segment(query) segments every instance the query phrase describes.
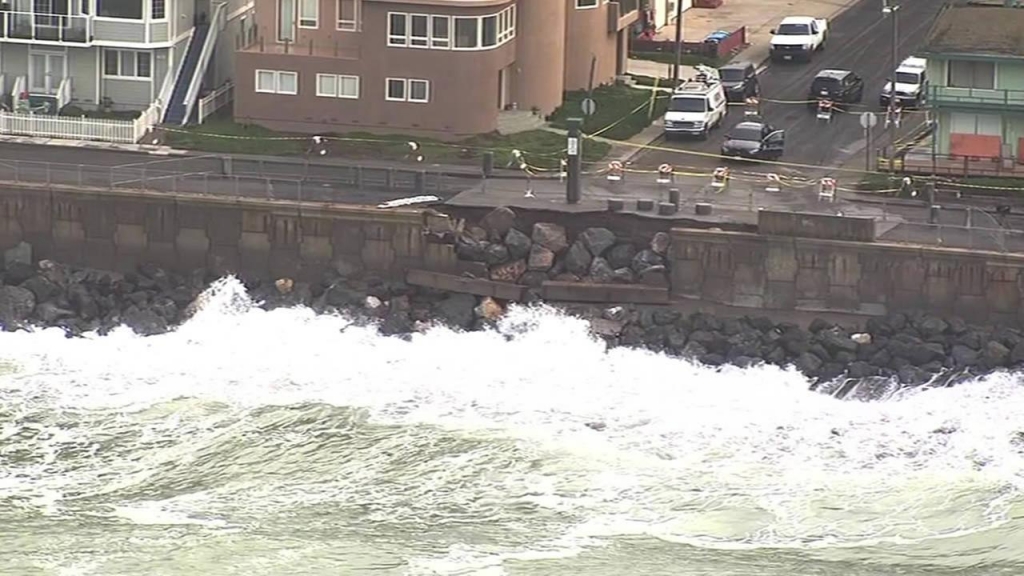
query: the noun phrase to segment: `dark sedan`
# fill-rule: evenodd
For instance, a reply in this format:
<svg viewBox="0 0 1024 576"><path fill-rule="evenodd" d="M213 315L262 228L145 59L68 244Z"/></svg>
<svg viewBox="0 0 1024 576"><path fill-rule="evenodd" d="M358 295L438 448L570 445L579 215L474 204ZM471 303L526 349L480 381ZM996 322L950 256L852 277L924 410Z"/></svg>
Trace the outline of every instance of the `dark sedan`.
<svg viewBox="0 0 1024 576"><path fill-rule="evenodd" d="M759 96L759 90L756 67L752 63L746 62L737 62L725 65L718 69L720 80L726 92L727 97L730 102L742 102L747 98Z"/></svg>
<svg viewBox="0 0 1024 576"><path fill-rule="evenodd" d="M784 150L785 132L774 127L764 122L756 121L747 121L737 124L729 133L721 148L721 155L728 157L762 160L776 160L782 157Z"/></svg>

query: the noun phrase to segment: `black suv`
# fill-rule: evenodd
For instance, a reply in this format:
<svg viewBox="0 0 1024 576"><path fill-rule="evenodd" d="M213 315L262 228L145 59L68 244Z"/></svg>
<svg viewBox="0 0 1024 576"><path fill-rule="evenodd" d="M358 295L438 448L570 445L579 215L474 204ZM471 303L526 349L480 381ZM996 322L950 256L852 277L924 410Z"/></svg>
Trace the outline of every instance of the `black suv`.
<svg viewBox="0 0 1024 576"><path fill-rule="evenodd" d="M761 121L746 121L738 124L729 132L721 148L721 156L752 159L769 160L777 160L784 154L785 132Z"/></svg>
<svg viewBox="0 0 1024 576"><path fill-rule="evenodd" d="M726 93L729 102L741 102L750 97L756 97L759 93L759 88L756 68L751 62L739 62L726 65L718 69L720 80Z"/></svg>
<svg viewBox="0 0 1024 576"><path fill-rule="evenodd" d="M845 70L827 69L819 72L812 82L808 94L808 106L816 109L818 100L825 99L837 103L857 103L862 101L864 90L864 82L862 78L850 71Z"/></svg>

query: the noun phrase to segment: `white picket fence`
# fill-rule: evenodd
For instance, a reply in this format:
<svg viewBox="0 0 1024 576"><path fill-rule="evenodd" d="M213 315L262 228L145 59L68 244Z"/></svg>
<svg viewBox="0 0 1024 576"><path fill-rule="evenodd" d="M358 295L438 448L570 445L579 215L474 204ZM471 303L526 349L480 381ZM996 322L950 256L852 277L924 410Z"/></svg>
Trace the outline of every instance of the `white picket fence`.
<svg viewBox="0 0 1024 576"><path fill-rule="evenodd" d="M155 102L133 120L116 120L81 117L71 117L31 114L23 114L5 111L0 111L0 135L9 135L133 144L138 142L156 125L160 122L162 108L159 102Z"/></svg>

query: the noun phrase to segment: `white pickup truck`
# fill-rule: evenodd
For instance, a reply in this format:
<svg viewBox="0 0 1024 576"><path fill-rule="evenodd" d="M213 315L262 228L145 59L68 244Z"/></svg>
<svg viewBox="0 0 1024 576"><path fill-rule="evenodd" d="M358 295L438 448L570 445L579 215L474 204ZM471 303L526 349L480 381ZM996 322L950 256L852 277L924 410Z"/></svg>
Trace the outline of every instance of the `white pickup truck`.
<svg viewBox="0 0 1024 576"><path fill-rule="evenodd" d="M804 16L791 16L783 19L777 28L771 30L770 55L773 62L789 60L799 60L810 61L815 52L823 49L826 43L828 34L828 20Z"/></svg>

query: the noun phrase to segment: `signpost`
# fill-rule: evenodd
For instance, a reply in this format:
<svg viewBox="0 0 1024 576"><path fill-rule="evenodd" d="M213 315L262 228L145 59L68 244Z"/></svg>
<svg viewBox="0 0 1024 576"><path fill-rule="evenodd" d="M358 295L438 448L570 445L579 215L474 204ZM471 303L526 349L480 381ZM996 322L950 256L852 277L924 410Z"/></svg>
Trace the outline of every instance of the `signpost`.
<svg viewBox="0 0 1024 576"><path fill-rule="evenodd" d="M865 131L866 140L865 149L865 165L866 171L871 172L871 165L872 129L877 125L878 119L876 115L872 112L863 112L859 118L860 124Z"/></svg>
<svg viewBox="0 0 1024 576"><path fill-rule="evenodd" d="M592 98L588 97L581 100L581 111L584 116L592 116L596 111L596 101Z"/></svg>
<svg viewBox="0 0 1024 576"><path fill-rule="evenodd" d="M568 132L567 143L567 157L566 200L568 204L577 204L581 199L581 133L582 119L570 117L567 121Z"/></svg>

